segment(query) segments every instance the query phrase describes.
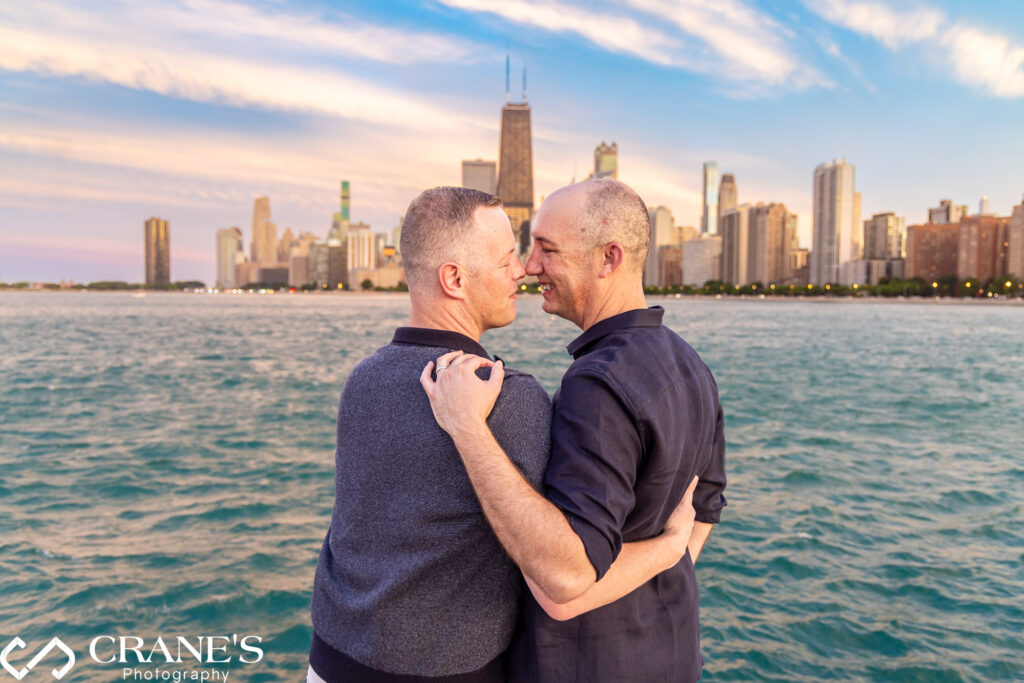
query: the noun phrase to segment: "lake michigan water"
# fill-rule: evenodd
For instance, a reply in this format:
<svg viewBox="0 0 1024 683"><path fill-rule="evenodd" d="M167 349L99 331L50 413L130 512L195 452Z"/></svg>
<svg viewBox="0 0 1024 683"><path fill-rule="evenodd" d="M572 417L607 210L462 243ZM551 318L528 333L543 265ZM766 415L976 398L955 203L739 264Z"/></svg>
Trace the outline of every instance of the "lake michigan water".
<svg viewBox="0 0 1024 683"><path fill-rule="evenodd" d="M80 663L65 680L120 680L122 670L85 661L89 641L101 634L156 636L260 634L266 656L259 664L227 666L234 681L300 680L311 635L308 610L314 569L333 503L333 454L337 400L349 370L405 321L409 302L403 295L295 296L209 296L176 294L0 293L0 640L21 636L31 647L9 658L17 666L55 635L78 651ZM728 505L700 560L702 639L708 681L775 680L1024 681L1024 306L651 299L666 308L666 321L698 350L717 377L727 421ZM542 313L538 297L525 297L515 325L483 336L486 348L534 375L553 393L570 360L563 347L578 333L569 323ZM25 680L52 680L42 665Z"/></svg>

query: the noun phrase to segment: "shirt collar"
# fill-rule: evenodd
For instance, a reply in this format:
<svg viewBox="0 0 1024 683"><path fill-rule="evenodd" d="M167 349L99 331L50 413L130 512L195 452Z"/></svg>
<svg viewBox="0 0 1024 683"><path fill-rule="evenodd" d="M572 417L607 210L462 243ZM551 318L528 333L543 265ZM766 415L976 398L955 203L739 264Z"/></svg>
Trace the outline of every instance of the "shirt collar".
<svg viewBox="0 0 1024 683"><path fill-rule="evenodd" d="M406 344L433 347L446 348L458 350L490 359L489 355L483 347L478 342L463 334L454 331L414 327L398 327L395 332L392 343Z"/></svg>
<svg viewBox="0 0 1024 683"><path fill-rule="evenodd" d="M661 306L653 306L646 309L635 309L609 317L597 323L585 331L566 347L568 352L576 359L583 355L586 348L598 340L618 330L634 327L661 327L664 310Z"/></svg>

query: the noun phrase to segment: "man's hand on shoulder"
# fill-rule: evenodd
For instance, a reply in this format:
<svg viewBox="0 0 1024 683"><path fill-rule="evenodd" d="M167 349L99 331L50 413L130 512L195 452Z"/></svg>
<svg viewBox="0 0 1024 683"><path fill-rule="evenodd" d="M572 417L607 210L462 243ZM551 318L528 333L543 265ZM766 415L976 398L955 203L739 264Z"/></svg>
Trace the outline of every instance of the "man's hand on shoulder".
<svg viewBox="0 0 1024 683"><path fill-rule="evenodd" d="M460 434L469 434L486 428L486 421L501 390L504 376L504 367L501 361L494 361L460 351L454 351L439 357L436 363L436 379L432 379L432 372L435 368L435 362L429 362L421 374L420 381L430 401L434 416L441 428L454 438ZM491 367L490 378L484 381L475 374L480 367Z"/></svg>

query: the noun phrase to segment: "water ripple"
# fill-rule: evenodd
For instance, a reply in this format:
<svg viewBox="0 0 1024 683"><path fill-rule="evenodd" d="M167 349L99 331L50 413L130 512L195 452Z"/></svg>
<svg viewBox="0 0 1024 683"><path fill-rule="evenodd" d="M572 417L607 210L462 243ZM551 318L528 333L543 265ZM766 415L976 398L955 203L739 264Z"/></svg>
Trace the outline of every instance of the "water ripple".
<svg viewBox="0 0 1024 683"><path fill-rule="evenodd" d="M813 681L824 680L961 681L1024 680L1024 468L1020 408L1024 383L1024 319L1010 307L910 304L832 305L810 302L665 300L666 321L695 347L716 374L727 419L730 504L699 561L706 681ZM408 301L402 296L195 297L176 295L3 293L0 307L0 631L36 641L60 634L78 646L100 632L150 634L261 633L267 659L245 681L295 680L304 670L310 634L308 610L315 564L333 503L334 423L339 393L351 368L406 320ZM516 325L485 334L483 344L513 365L534 374L553 393L570 360L563 347L578 333L568 322L542 313L537 298L526 297Z"/></svg>

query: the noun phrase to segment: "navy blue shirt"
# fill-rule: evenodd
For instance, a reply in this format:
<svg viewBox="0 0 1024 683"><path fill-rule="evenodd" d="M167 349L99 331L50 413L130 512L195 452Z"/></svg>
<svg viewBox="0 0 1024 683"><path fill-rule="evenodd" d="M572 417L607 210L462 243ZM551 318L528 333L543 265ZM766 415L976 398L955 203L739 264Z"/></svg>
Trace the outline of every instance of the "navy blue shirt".
<svg viewBox="0 0 1024 683"><path fill-rule="evenodd" d="M674 332L661 324L664 310L657 307L626 312L601 321L583 333L567 347L574 359L554 397L551 458L545 477L545 496L561 509L581 539L598 578L603 577L625 543L658 536L695 474L701 478L692 500L698 522L717 523L725 503L724 424L715 381L698 354ZM688 552L680 562L620 600L561 623L550 618L528 592L509 662L513 680L566 682L641 681L697 681L703 665L699 643L698 592L693 563Z"/></svg>

